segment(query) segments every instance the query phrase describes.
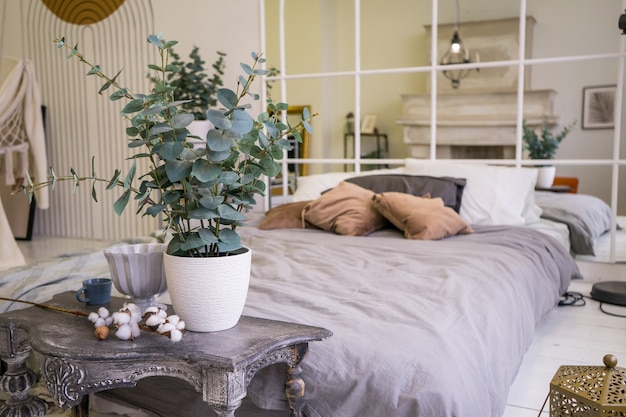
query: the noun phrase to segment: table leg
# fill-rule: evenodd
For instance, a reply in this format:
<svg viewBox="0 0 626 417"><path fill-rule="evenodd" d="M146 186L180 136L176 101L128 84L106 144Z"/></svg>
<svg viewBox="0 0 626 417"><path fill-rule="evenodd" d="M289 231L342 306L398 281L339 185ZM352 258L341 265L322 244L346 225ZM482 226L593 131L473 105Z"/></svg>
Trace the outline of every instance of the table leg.
<svg viewBox="0 0 626 417"><path fill-rule="evenodd" d="M71 411L71 417L88 417L89 415L89 394L85 394L82 398L80 403L72 408Z"/></svg>
<svg viewBox="0 0 626 417"><path fill-rule="evenodd" d="M36 376L25 364L26 360L29 356L31 351L31 346L23 339L19 339L16 335L16 331L15 326L11 324L6 329L7 333L6 344L0 344L0 356L7 364L7 370L0 378L0 389L11 396L0 409L0 417L41 417L45 416L47 407L44 401L28 394L28 390L36 381Z"/></svg>
<svg viewBox="0 0 626 417"><path fill-rule="evenodd" d="M302 369L300 364L308 350L308 343L305 343L294 346L294 353L295 361L294 365L288 368L287 373L287 381L285 385L285 393L289 404L290 412L290 417L300 417L305 392L305 383L302 377Z"/></svg>
<svg viewBox="0 0 626 417"><path fill-rule="evenodd" d="M213 408L213 411L216 413L217 417L235 417L235 410L238 409L241 404L240 400L237 404L227 408L228 409L217 409Z"/></svg>

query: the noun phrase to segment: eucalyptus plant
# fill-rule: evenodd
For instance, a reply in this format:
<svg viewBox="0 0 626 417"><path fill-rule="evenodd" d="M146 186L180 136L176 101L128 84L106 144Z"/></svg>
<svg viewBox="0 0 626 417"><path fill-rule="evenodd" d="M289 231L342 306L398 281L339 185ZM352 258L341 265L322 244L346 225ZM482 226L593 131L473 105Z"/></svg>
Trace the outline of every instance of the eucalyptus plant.
<svg viewBox="0 0 626 417"><path fill-rule="evenodd" d="M189 55L189 61L185 61L173 49L169 49L172 60L171 64L180 67L180 71L176 72L169 72L167 75L167 82L176 89L174 93L177 100L189 100L181 105L183 109L193 114L196 120L207 120L206 114L210 107L217 106L217 92L219 88L223 86L222 76L224 75L226 53L221 51L217 51L218 58L211 64L213 71L210 77L205 67L206 61L203 60L199 53L199 48L195 45ZM153 83L158 79L152 78Z"/></svg>
<svg viewBox="0 0 626 417"><path fill-rule="evenodd" d="M576 120L563 128L558 134L554 134L549 124L544 120L540 130L540 135L523 120L523 133L524 149L528 150L530 159L538 160L549 159L554 159L557 150L562 141L571 131L576 122Z"/></svg>
<svg viewBox="0 0 626 417"><path fill-rule="evenodd" d="M208 132L205 145L198 146L196 141L187 140L189 133L186 127L194 120L194 116L181 109L186 100L176 100L174 87L167 82L169 74L178 72L180 68L170 62L171 50L177 41L167 41L159 34L148 36L148 43L158 48L161 63L147 65L156 77L150 92L146 94L132 93L118 82L121 71L112 77L105 75L99 66L89 63L77 47L68 46L64 38L55 40L58 47L69 49L68 59L75 58L90 68L86 75L100 77L104 82L98 93L111 89L110 100L128 100L121 113L131 124L126 130L129 147L139 151L133 156L133 164L124 177L118 168L108 180L97 175L92 158L92 173L82 177L72 168L69 176L57 176L52 168L46 181L34 184L29 175L24 190L31 199L34 192L41 187L54 186L60 181L71 181L75 187L84 182L92 182L92 198L97 202L96 183L107 182L107 189L121 189L122 193L112 207L118 215L124 211L132 196L138 203L137 214L162 217L173 236L167 248L167 253L179 256L221 256L241 248L241 241L236 229L245 219L244 211L256 205L255 196L264 194L266 186L262 176L275 177L281 170L277 162L290 147L287 135L300 141L303 128L311 133L310 114L306 108L298 125L292 126L276 117L289 106L267 99L267 112L262 112L255 120L247 111L251 106L242 102L247 96L259 101L259 96L250 91L255 78L267 74L260 66L265 60L260 54L252 53L253 65L240 64L245 74L238 77L236 90L222 88L217 91L217 99L224 109L210 109L206 115L215 127ZM137 159L148 159L149 171L142 173L137 172Z"/></svg>

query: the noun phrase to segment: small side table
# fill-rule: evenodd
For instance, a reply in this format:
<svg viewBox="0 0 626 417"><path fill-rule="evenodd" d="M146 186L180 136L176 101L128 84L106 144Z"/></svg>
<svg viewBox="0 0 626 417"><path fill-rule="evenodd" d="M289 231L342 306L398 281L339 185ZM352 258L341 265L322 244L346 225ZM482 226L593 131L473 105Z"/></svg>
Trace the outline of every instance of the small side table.
<svg viewBox="0 0 626 417"><path fill-rule="evenodd" d="M385 152L385 153L389 151L388 136L384 133L360 133L361 138L375 138L376 142L376 156L379 160L382 156L382 153ZM353 149L354 149L355 133L344 133L344 158L348 158L348 143L351 137L352 141ZM343 167L347 170L347 166Z"/></svg>
<svg viewBox="0 0 626 417"><path fill-rule="evenodd" d="M105 341L95 340L92 324L84 317L32 307L0 314L0 356L8 365L8 370L0 379L0 388L11 397L0 410L0 415L21 416L44 416L46 408L42 401L29 395L28 390L35 382L34 373L26 367L25 362L32 350L36 354L42 377L57 404L64 409L73 408L73 416L88 416L88 394L109 389L135 386L140 379L152 376L169 376L185 380L203 395L203 400L221 417L232 417L247 394L247 386L257 371L271 364L285 363L289 365L285 390L290 408L290 416L300 416L304 394L304 384L300 364L308 349L308 342L324 340L332 335L331 331L322 328L271 320L243 316L235 327L226 331L209 333L185 332L182 341L175 343L163 336L145 331L133 341L118 341L113 334ZM44 304L75 310L95 311L75 301L74 291L57 295ZM116 312L126 299L112 298L110 309Z"/></svg>
<svg viewBox="0 0 626 417"><path fill-rule="evenodd" d="M572 188L568 185L553 185L550 187L536 187L535 190L538 191L545 191L559 193L567 193L571 192Z"/></svg>

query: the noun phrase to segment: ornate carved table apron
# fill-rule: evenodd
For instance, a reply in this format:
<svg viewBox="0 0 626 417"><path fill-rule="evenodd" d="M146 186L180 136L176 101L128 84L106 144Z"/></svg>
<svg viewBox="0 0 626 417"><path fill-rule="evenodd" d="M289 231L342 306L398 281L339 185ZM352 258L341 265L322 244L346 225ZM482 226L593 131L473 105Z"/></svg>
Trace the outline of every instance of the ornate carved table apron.
<svg viewBox="0 0 626 417"><path fill-rule="evenodd" d="M174 343L164 336L144 331L135 341L120 341L112 334L107 341L96 341L92 324L84 317L32 307L0 314L0 357L8 364L8 370L0 379L0 388L12 397L0 409L1 416L45 416L46 405L26 392L35 381L35 376L25 363L32 350L36 355L42 377L59 406L66 409L74 406L74 415L87 415L88 409L87 394L120 387L133 387L142 378L153 376L169 376L185 380L203 395L203 400L220 416L232 416L246 395L249 382L258 370L275 363L288 363L286 390L291 416L299 416L304 394L304 384L299 365L308 349L308 341L319 341L331 336L331 332L322 328L243 316L235 327L225 331L210 333L185 332L182 341ZM44 304L75 310L94 311L94 307L85 307L76 301L74 291L57 295ZM110 311L118 310L126 299L112 298Z"/></svg>

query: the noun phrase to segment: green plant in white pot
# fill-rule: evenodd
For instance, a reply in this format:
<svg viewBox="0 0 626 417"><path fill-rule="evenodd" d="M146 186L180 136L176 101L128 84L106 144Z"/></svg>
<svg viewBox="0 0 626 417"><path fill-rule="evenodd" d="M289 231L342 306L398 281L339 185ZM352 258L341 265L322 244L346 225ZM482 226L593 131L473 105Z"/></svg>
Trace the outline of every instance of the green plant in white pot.
<svg viewBox="0 0 626 417"><path fill-rule="evenodd" d="M97 201L95 183L105 182L108 189L121 189L122 193L114 204L115 213L121 214L133 196L138 204L137 214L161 217L172 236L164 256L168 287L175 311L185 320L188 330L213 331L234 326L239 319L247 293L250 265L250 250L243 247L236 229L245 219L245 212L256 204L255 196L264 194L266 187L263 177L275 177L281 170L277 161L290 146L286 136L301 140L302 129L312 131L308 108L303 111L302 120L293 127L276 118L289 105L267 101L268 112L262 112L255 119L247 112L251 105L243 103L246 98L259 99L250 89L255 78L267 73L259 67L265 60L259 55L252 54L254 64L241 66L245 74L239 77L236 90L221 88L216 95L222 108L208 110L207 117L216 126L207 134L205 146L199 147L188 140L188 127L195 117L181 108L185 101L176 100L175 89L167 81L169 74L180 69L171 63L169 52L177 41L166 41L159 35L150 35L147 42L158 48L161 63L147 66L157 74L151 90L146 94L131 93L118 82L119 73L112 78L104 74L99 67L88 62L76 47L68 46L63 38L56 41L58 46L69 48L68 58L76 58L89 67L87 74L104 79L100 93L111 88L110 100L128 99L121 114L131 122L126 131L129 148L138 149L125 177L119 169L109 178L98 177L92 162L92 173L83 177L71 169L69 176L57 176L53 169L45 182L34 184L29 176L25 192L31 196L40 187L53 186L60 181L71 181L76 188L79 183L92 183L92 197ZM190 265L204 261L222 263L243 257L244 280L239 285L231 272L211 274L209 266L201 266L204 276L197 282L185 282L180 289L174 272L189 274ZM235 288L244 288L236 301L218 301L218 307L210 311L210 299L223 290L199 288L206 283L211 284L224 281L226 292L233 292ZM234 310L234 317L219 320L219 324L206 324L226 310ZM137 159L147 159L150 167L146 172L137 173ZM198 300L192 300L193 294L203 296ZM171 265L178 260L182 266ZM187 307L192 308L190 313L184 312Z"/></svg>
<svg viewBox="0 0 626 417"><path fill-rule="evenodd" d="M201 58L198 47L195 45L189 55L189 61L185 61L171 48L172 65L179 66L180 72L168 72L166 81L175 88L174 95L177 100L184 100L188 102L182 104L182 109L194 115L195 120L206 120L208 110L217 105L217 92L223 85L222 77L224 74L226 53L221 51L217 51L218 57L211 66L213 71L210 77L205 66L206 61ZM158 79L153 79L153 82L158 82Z"/></svg>
<svg viewBox="0 0 626 417"><path fill-rule="evenodd" d="M186 101L182 105L183 110L194 115L194 120L187 128L192 135L204 140L208 131L213 127L207 116L208 110L217 105L217 92L223 85L222 77L225 69L225 58L227 54L221 51L217 51L217 58L211 66L212 70L211 76L205 66L206 62L199 54L199 47L194 46L188 57L188 61L184 59L171 48L170 53L172 60L171 64L181 69L176 72L170 72L166 74L166 81L175 88L174 95L178 101ZM157 77L151 77L151 81L155 83L159 81Z"/></svg>
<svg viewBox="0 0 626 417"><path fill-rule="evenodd" d="M541 126L539 135L524 119L523 124L523 148L528 151L529 158L535 160L550 160L554 159L559 146L565 137L571 132L573 127L577 123L575 121L564 127L560 132L555 135L552 128L546 119ZM547 163L544 165L538 165L539 169L537 184L538 188L547 188L551 187L554 180L556 169L553 165Z"/></svg>

